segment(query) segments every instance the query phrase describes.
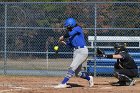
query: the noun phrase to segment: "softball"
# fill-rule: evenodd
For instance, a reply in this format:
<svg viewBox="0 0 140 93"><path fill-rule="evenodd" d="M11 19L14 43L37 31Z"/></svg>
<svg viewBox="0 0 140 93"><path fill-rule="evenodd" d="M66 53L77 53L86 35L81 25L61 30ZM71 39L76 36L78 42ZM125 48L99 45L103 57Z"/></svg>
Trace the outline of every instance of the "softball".
<svg viewBox="0 0 140 93"><path fill-rule="evenodd" d="M60 48L58 46L54 46L54 50L56 51Z"/></svg>

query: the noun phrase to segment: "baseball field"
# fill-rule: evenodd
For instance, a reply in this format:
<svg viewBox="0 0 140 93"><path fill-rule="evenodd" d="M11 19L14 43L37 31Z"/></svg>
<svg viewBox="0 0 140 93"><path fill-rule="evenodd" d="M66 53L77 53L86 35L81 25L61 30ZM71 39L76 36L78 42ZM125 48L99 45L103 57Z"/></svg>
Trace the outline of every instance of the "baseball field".
<svg viewBox="0 0 140 93"><path fill-rule="evenodd" d="M118 81L115 78L111 77L94 77L94 86L90 88L88 86L88 82L85 80L75 77L71 78L68 84L72 87L67 88L59 89L52 88L56 85L64 78L62 77L54 77L36 76L5 76L1 75L0 78L0 93L140 93L140 79L138 78L136 78L136 85L134 86L112 86L111 87L110 82L113 82Z"/></svg>
<svg viewBox="0 0 140 93"><path fill-rule="evenodd" d="M127 47L131 53L140 68L140 34L139 30L140 26L140 0L1 0L0 5L1 14L0 21L0 82L0 93L140 93L140 72L139 77L135 78L137 83L133 86L111 86L111 82L117 82L117 79L111 76L109 72L114 71L114 64L116 61L116 59L107 59L104 55L114 53L114 44L121 42L127 43L122 47ZM89 49L89 55L87 61L83 65L82 71L83 69L91 74L95 73L98 77L94 77L94 87L89 87L87 80L82 79L77 77L71 77L68 83L69 88L63 88L59 89L53 88L62 81L65 75L73 60L73 52L71 48L64 45L59 45L58 43L59 38L64 35L68 33L67 29L69 25L65 29L65 19L72 17L77 21L72 26L73 29L78 25L82 27L83 31L82 31L85 36L85 40ZM102 52L102 57L106 58L97 58L96 53L96 48L100 47L106 53ZM76 48L85 48L84 44L79 44L83 46L73 47ZM68 37L70 38L80 34L76 29L77 33L73 36ZM103 76L98 67L101 68L101 72L106 73ZM54 48L55 44L60 46L59 47ZM82 57L78 57L77 60L84 58ZM72 76L73 72L68 75ZM75 61L76 65L78 61ZM91 67L90 69L87 67ZM100 76L97 74L101 74ZM50 2L55 1L57 2ZM63 2L68 1L70 2Z"/></svg>

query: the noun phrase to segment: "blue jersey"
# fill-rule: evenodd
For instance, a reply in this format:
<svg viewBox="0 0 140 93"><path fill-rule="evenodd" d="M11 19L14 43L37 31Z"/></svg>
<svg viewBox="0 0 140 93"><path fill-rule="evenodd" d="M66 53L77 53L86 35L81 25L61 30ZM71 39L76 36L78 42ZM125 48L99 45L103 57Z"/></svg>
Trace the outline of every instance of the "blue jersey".
<svg viewBox="0 0 140 93"><path fill-rule="evenodd" d="M79 47L86 46L84 35L82 28L79 26L77 26L73 28L72 31L69 32L68 35L69 33L69 38L67 42L67 46L68 45L71 47L76 48L74 47Z"/></svg>

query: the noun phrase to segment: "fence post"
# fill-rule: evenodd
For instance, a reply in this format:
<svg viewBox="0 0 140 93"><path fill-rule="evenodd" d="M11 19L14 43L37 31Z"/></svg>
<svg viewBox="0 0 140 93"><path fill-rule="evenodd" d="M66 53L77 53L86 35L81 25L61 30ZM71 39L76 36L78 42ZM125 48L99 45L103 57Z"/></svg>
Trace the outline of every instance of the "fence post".
<svg viewBox="0 0 140 93"><path fill-rule="evenodd" d="M8 74L7 73L6 69L7 71L7 4L5 4L5 28L4 26L5 30L4 38L5 36L4 43L4 75Z"/></svg>
<svg viewBox="0 0 140 93"><path fill-rule="evenodd" d="M97 17L96 11L97 13L96 4L95 2L95 12L94 17L95 15L94 26L94 47L93 47L95 52L94 53L94 61L95 59L94 64L94 75L96 78L96 52L95 54L96 50L96 35L97 37L96 28L96 17L97 19L96 15Z"/></svg>

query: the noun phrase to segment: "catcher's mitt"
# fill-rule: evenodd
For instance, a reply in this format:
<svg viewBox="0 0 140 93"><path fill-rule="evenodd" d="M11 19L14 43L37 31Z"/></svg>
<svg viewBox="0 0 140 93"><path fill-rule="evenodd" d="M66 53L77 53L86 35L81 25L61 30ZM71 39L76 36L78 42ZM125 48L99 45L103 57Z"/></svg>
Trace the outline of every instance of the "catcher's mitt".
<svg viewBox="0 0 140 93"><path fill-rule="evenodd" d="M96 55L102 57L104 56L102 55L106 55L105 54L101 49L97 48L97 50Z"/></svg>

